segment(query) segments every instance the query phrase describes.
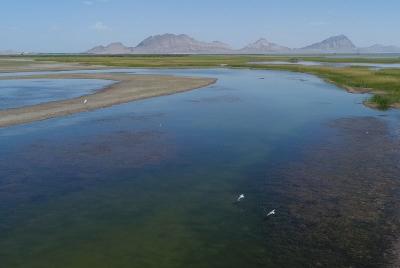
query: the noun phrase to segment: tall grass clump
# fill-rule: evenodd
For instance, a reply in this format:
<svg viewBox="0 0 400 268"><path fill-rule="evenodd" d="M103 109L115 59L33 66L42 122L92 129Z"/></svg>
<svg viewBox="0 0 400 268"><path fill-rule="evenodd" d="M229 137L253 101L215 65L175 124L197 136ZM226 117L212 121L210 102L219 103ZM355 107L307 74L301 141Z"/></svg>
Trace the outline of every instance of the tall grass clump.
<svg viewBox="0 0 400 268"><path fill-rule="evenodd" d="M373 95L369 100L369 102L376 104L378 109L385 110L387 110L390 106L390 101L386 96L382 95Z"/></svg>

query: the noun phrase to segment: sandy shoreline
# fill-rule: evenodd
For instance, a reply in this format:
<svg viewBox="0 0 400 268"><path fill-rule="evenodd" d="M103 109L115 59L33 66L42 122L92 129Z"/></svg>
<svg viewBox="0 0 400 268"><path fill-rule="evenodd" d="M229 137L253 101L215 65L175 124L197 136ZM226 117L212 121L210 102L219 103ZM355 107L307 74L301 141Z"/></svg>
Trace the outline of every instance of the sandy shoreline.
<svg viewBox="0 0 400 268"><path fill-rule="evenodd" d="M103 108L136 100L182 92L207 86L216 82L216 79L210 78L183 77L154 75L139 75L117 74L49 74L51 75L14 76L0 77L0 80L21 79L100 79L117 81L113 84L92 94L70 99L51 102L30 106L9 109L0 111L0 127L4 127L57 117ZM88 103L84 103L86 99Z"/></svg>

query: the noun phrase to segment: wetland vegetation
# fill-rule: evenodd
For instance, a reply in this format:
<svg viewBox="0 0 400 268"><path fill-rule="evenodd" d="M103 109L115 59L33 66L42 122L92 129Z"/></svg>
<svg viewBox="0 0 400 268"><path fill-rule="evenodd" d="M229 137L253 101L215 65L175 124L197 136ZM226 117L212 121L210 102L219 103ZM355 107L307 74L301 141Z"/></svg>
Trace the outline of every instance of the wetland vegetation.
<svg viewBox="0 0 400 268"><path fill-rule="evenodd" d="M345 63L353 62L358 63L400 63L400 57L396 56L388 57L370 57L366 56L352 57L336 57L297 55L275 56L237 55L142 55L108 56L59 55L57 56L46 56L34 57L35 61L53 61L65 63L76 63L88 65L100 65L116 67L157 68L212 68L216 67L237 68L248 68L274 70L281 70L306 73L312 74L334 83L352 92L370 92L374 94L366 103L367 105L381 109L387 109L391 107L400 108L400 68L386 69L376 69L358 66L338 68L329 66L318 66L263 64L251 64L251 62L280 61L294 62L295 61L312 61L316 62Z"/></svg>
<svg viewBox="0 0 400 268"><path fill-rule="evenodd" d="M346 268L400 268L400 38L395 29L400 23L400 1L364 1L361 6L357 1L191 1L139 1L82 0L78 1L2 1L0 23L0 235L0 268Z"/></svg>
<svg viewBox="0 0 400 268"><path fill-rule="evenodd" d="M96 79L117 80L159 77L159 85L165 85L170 78L199 77L195 82L203 83L207 77L217 78L217 83L201 89L133 102L124 101L119 105L1 129L0 182L0 198L3 216L0 220L0 256L7 267L59 267L160 267L230 267L375 267L396 261L399 230L396 201L400 187L397 182L398 166L398 144L391 135L389 122L396 119L397 110L382 112L359 105L367 96L347 93L313 75L275 70L266 71L262 66L233 68L117 69L82 71L71 73L50 72L39 74L2 74L3 89L10 78L31 81L32 91L46 84L31 79ZM70 105L80 109L96 104L98 95L91 95L85 105L83 97L66 101L78 101ZM266 219L264 212L274 210L277 214ZM238 204L234 202L241 193L247 197Z"/></svg>

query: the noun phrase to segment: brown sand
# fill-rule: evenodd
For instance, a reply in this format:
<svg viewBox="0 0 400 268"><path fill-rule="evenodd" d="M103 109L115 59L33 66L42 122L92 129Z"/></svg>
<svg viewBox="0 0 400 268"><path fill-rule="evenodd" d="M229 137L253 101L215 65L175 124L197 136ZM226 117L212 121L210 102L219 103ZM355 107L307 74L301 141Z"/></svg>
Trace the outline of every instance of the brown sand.
<svg viewBox="0 0 400 268"><path fill-rule="evenodd" d="M51 102L36 105L10 109L0 111L0 127L3 127L20 124L83 112L111 106L136 100L182 92L207 86L216 82L216 79L208 78L182 77L154 75L139 75L117 74L51 74L49 75L38 75L19 77L0 77L0 80L13 79L103 79L117 81L114 84L93 94L83 96L71 99ZM87 100L86 104L83 102Z"/></svg>

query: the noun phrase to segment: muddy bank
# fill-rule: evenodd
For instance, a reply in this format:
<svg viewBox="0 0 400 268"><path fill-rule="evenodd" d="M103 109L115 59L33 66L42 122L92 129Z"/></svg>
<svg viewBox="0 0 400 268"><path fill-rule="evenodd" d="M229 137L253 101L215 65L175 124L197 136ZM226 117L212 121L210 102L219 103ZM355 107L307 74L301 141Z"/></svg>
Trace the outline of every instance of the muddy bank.
<svg viewBox="0 0 400 268"><path fill-rule="evenodd" d="M25 123L87 111L108 107L114 105L141 99L164 95L173 94L207 86L216 82L216 79L208 78L182 77L155 75L139 75L117 74L53 74L49 75L38 75L19 77L0 77L1 80L14 79L100 79L117 81L114 84L93 94L83 96L76 98L65 100L51 102L30 106L0 111L0 127L4 127L19 124Z"/></svg>

